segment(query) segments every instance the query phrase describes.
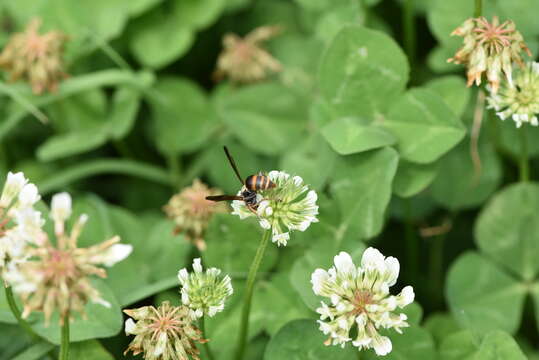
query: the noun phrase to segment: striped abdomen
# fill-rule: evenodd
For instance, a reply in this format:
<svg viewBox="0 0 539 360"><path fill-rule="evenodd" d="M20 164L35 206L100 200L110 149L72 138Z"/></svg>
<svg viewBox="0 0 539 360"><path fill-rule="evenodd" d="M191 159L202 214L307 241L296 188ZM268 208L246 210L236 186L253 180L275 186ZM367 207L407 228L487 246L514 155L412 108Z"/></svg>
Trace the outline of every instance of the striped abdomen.
<svg viewBox="0 0 539 360"><path fill-rule="evenodd" d="M245 182L245 186L247 189L252 191L265 190L276 187L275 183L272 182L268 176L262 175L252 175L248 177L247 178Z"/></svg>

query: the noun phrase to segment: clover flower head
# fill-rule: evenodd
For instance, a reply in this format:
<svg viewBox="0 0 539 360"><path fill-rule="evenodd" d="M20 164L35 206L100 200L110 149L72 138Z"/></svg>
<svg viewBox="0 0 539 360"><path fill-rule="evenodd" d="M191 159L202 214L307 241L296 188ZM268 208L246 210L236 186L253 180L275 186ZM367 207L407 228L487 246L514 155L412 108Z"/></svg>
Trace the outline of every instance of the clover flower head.
<svg viewBox="0 0 539 360"><path fill-rule="evenodd" d="M260 191L258 193L258 205L256 217L258 217L260 226L265 229L271 229L272 233L272 240L279 246L283 245L286 246L290 237L289 233L294 230L304 231L314 222L318 222L316 215L318 214L317 195L314 190L310 190L304 183L302 178L298 176L293 176L281 171L272 171L267 174L271 181L276 184L276 188ZM242 219L256 215L241 201L236 200L232 202L233 214L237 215ZM237 194L241 195L243 189Z"/></svg>
<svg viewBox="0 0 539 360"><path fill-rule="evenodd" d="M393 349L390 339L377 333L379 328L392 328L401 334L404 327L408 327L407 316L402 313L394 313L398 308L402 308L414 301L414 293L411 286L406 286L397 297L389 294L389 288L396 283L400 267L398 260L392 257L385 258L379 251L373 248L367 248L363 254L360 267L355 266L349 254L341 251L334 259L334 266L327 271L317 268L311 277L314 293L330 299L329 305L323 302L317 311L320 315L319 325L321 331L329 337L325 344L340 345L344 347L346 343L351 341L359 350L373 348L377 355L386 355ZM353 327L357 327L357 335L354 340L349 333Z"/></svg>
<svg viewBox="0 0 539 360"><path fill-rule="evenodd" d="M242 38L234 34L226 34L223 39L223 44L224 48L217 61L217 69L215 74L218 79L227 76L234 82L239 83L251 83L265 79L272 72L277 72L281 71L281 64L275 59L262 47L262 43L272 38L281 32L280 26L263 26L255 29Z"/></svg>
<svg viewBox="0 0 539 360"><path fill-rule="evenodd" d="M182 303L190 309L193 318L199 318L205 315L213 316L224 309L225 300L232 295L233 291L229 275L221 276L221 270L216 268L209 268L204 272L202 266L200 257L193 260L193 272L189 273L185 267L178 272L178 278L182 287L181 292Z"/></svg>
<svg viewBox="0 0 539 360"><path fill-rule="evenodd" d="M176 233L183 232L186 238L198 247L199 250L205 250L204 234L214 213L223 213L227 211L225 204L206 200L206 196L216 195L222 193L218 188L210 188L196 178L191 186L185 188L179 193L174 195L163 208L168 217L173 220L176 225Z"/></svg>
<svg viewBox="0 0 539 360"><path fill-rule="evenodd" d="M45 90L52 91L56 91L59 81L68 76L64 71L64 64L63 60L64 44L68 39L63 33L56 31L52 31L42 35L37 32L42 22L38 19L34 19L28 25L24 32L14 34L10 39L0 55L0 66L10 73L9 81L15 81L22 77L27 80L30 84L34 93L39 94Z"/></svg>
<svg viewBox="0 0 539 360"><path fill-rule="evenodd" d="M13 268L26 261L30 255L28 251L30 244L36 244L40 242L42 230L41 229L44 224L41 213L33 208L34 204L39 201L40 197L37 187L33 184L28 182L23 173L13 173L9 172L0 197L0 274L6 282L6 272L8 267Z"/></svg>
<svg viewBox="0 0 539 360"><path fill-rule="evenodd" d="M473 84L480 85L482 75L485 71L492 92L496 93L500 84L500 74L503 72L510 83L512 82L512 63L515 62L522 67L524 64L521 57L521 51L525 51L530 57L531 54L524 42L521 34L517 31L514 23L509 20L501 24L495 15L490 24L485 17L471 18L467 20L451 34L463 37L464 44L462 48L458 50L454 57L448 59L448 62L453 62L457 64L465 64L467 67L468 87Z"/></svg>
<svg viewBox="0 0 539 360"><path fill-rule="evenodd" d="M21 296L24 306L23 317L27 317L31 313L35 311L43 312L47 323L55 309L60 312L60 323L66 322L73 312L80 312L85 317L84 308L87 302L91 301L107 307L111 305L104 300L98 290L94 288L90 281L90 276L96 275L102 278L106 277L106 271L99 265L109 267L126 258L132 251L132 245L119 244L119 237L115 236L108 240L87 248L77 248L77 240L81 233L88 217L84 214L79 217L68 234L65 230L65 222L71 215L71 197L66 193L54 195L51 213L55 223L55 245L50 241L47 233L36 226L33 229L37 240L25 250L26 261L16 264L9 264L4 277L7 283L12 286L14 291ZM30 226L39 221L35 215L20 213L21 218L26 217L26 221L18 220L21 226Z"/></svg>
<svg viewBox="0 0 539 360"><path fill-rule="evenodd" d="M490 108L495 109L497 115L502 121L509 117L516 123L516 127L520 128L523 123L529 123L534 126L538 126L539 122L537 116L539 113L539 63L530 61L524 69L518 69L513 83L503 83L498 93L491 92L487 100Z"/></svg>
<svg viewBox="0 0 539 360"><path fill-rule="evenodd" d="M189 307L183 306L172 307L169 302L165 301L157 308L150 306L145 306L140 308L123 310L130 318L125 321L125 331L126 335L136 335L124 353L124 355L131 351L136 355L142 352L146 360L188 360L190 359L199 360L199 352L194 342L203 343L207 341L202 337L202 333L193 323L194 319L190 315Z"/></svg>

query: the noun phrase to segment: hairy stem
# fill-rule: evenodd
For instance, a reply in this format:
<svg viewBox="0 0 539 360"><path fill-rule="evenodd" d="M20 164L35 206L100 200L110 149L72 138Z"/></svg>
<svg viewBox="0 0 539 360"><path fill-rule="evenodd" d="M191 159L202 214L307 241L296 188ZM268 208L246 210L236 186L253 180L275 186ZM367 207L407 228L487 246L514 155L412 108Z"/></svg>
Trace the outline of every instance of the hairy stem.
<svg viewBox="0 0 539 360"><path fill-rule="evenodd" d="M269 230L264 232L263 236L256 253L248 274L246 287L244 295L239 337L237 346L235 360L242 360L244 355L248 333L249 319L252 298L254 287L256 280L256 276L263 258L269 239L271 235L271 231Z"/></svg>
<svg viewBox="0 0 539 360"><path fill-rule="evenodd" d="M207 358L209 360L214 360L214 357L209 345L208 341L203 344L203 346L206 352ZM207 339L207 336L205 326L205 314L200 320L200 329L205 339Z"/></svg>

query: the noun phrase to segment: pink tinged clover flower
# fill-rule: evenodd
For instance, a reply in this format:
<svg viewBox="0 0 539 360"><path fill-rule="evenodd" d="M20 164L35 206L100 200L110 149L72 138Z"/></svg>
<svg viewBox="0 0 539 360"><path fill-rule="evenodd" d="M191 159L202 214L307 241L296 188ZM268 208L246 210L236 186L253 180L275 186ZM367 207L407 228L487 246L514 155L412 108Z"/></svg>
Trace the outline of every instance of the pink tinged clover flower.
<svg viewBox="0 0 539 360"><path fill-rule="evenodd" d="M413 302L414 298L414 293L411 286L406 286L397 297L389 293L389 288L395 284L399 273L400 266L398 260L393 257L384 257L377 249L369 248L364 251L360 267L356 267L348 253L340 252L334 259L334 266L327 271L317 268L311 277L314 294L329 298L329 304L322 302L317 311L320 315L319 325L321 331L329 337L325 344L341 345L342 348L349 341L360 350L372 348L379 355L385 355L392 351L392 344L389 338L378 333L379 328L392 328L402 334L402 328L408 327L406 314L394 312ZM349 334L354 326L357 330L357 335L353 340Z"/></svg>
<svg viewBox="0 0 539 360"><path fill-rule="evenodd" d="M452 58L448 59L448 62L453 62L457 64L464 64L467 68L468 87L473 84L480 85L481 83L482 74L485 73L492 92L496 93L500 85L500 74L504 73L508 81L511 83L512 64L515 62L522 68L524 65L520 52L525 51L530 57L531 54L524 41L522 36L512 21L506 21L500 24L498 18L494 15L492 22L488 22L486 18L482 17L468 19L450 35L463 36L463 45Z"/></svg>
<svg viewBox="0 0 539 360"><path fill-rule="evenodd" d="M84 309L87 302L91 301L107 307L111 305L102 298L98 290L93 287L90 281L90 276L96 275L102 278L106 277L106 271L102 266L109 267L126 258L132 252L132 245L119 244L120 238L116 235L110 239L87 248L81 248L77 247L77 241L88 219L87 215L82 214L74 224L70 232L65 232L65 221L71 216L71 197L66 192L53 196L51 210L51 216L54 221L55 235L56 239L55 243L51 242L47 234L41 230L36 232L36 242L25 250L27 261L14 265L9 266L5 275L5 280L22 299L24 305L23 318L35 311L43 312L47 323L55 310L60 313L60 323L66 322L73 312L79 312L85 315Z"/></svg>

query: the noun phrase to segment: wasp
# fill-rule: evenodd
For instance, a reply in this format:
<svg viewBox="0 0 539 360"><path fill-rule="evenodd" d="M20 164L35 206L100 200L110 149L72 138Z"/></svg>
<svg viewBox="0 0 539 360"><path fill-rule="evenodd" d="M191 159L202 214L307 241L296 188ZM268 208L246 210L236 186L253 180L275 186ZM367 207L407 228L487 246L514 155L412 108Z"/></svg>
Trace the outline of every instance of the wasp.
<svg viewBox="0 0 539 360"><path fill-rule="evenodd" d="M206 200L216 201L237 200L244 201L247 208L255 214L258 207L257 195L257 191L271 189L276 187L276 184L271 181L269 177L260 173L255 175L250 175L243 181L235 162L225 145L224 150L229 162L237 177L243 186L240 195L227 195L207 196Z"/></svg>

